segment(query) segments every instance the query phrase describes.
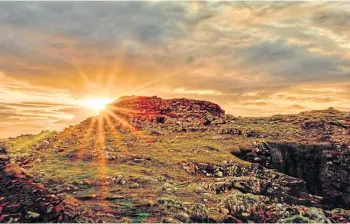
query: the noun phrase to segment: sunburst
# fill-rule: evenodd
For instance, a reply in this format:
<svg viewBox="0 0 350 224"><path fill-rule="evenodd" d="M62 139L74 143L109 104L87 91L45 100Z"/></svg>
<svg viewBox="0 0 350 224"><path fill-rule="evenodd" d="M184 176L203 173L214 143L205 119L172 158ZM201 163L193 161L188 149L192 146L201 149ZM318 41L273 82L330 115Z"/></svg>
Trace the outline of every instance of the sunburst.
<svg viewBox="0 0 350 224"><path fill-rule="evenodd" d="M107 104L108 104L114 101L113 100L108 98L87 98L82 100L81 104L86 107L93 110L98 113L99 112L105 108Z"/></svg>
<svg viewBox="0 0 350 224"><path fill-rule="evenodd" d="M120 141L121 136L119 130L122 128L129 130L132 135L136 136L138 140L146 140L146 142L151 143L152 141L137 128L130 123L126 117L140 113L137 110L122 108L112 104L113 100L109 98L89 98L91 97L80 100L80 105L95 112L97 115L91 118L86 131L82 138L82 143L79 149L78 158L82 159L87 152L87 150L95 151L94 163L99 175L99 179L101 180L100 187L101 196L106 196L110 193L108 184L106 181L108 177L108 160L106 155L107 147L106 143L107 133L108 131L108 137L112 135L115 141ZM79 70L79 73L83 79L83 81L88 87L91 83L88 77L84 73ZM110 88L110 86L106 86L106 88ZM93 145L93 149L89 148ZM91 145L91 140L94 143Z"/></svg>
<svg viewBox="0 0 350 224"><path fill-rule="evenodd" d="M134 110L121 108L112 105L107 107L97 116L91 118L86 132L82 138L83 143L79 149L78 158L82 159L86 152L89 146L89 142L93 139L93 146L96 153L95 162L95 166L99 174L99 179L101 180L100 187L100 193L102 197L108 196L109 190L108 183L106 183L108 176L108 161L106 157L106 149L107 151L106 139L107 131L114 136L115 141L120 141L120 135L118 129L123 128L129 130L131 134L135 135L139 139L149 139L141 131L133 126L125 117L129 114L138 112Z"/></svg>

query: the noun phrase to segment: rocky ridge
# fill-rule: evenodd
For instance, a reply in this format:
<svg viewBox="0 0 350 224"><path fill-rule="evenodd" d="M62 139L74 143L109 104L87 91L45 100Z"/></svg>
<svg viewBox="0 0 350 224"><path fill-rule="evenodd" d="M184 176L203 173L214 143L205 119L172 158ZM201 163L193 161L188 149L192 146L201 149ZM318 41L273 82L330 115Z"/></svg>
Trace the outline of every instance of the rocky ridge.
<svg viewBox="0 0 350 224"><path fill-rule="evenodd" d="M163 99L156 96L150 97L142 97L133 96L129 97L122 97L118 100L108 105L109 107L113 107L125 109L130 109L127 113L132 113L140 115L163 115L168 117L177 118L181 118L185 119L191 117L191 118L204 119L209 115L215 117L221 116L225 114L225 111L218 105L214 103L206 101L192 100L183 98L175 99Z"/></svg>
<svg viewBox="0 0 350 224"><path fill-rule="evenodd" d="M128 97L123 97L107 106L106 111L111 111L129 120L134 127L143 128L150 123L155 125L160 124L165 124L168 128L171 127L178 126L173 130L184 131L182 130L197 131L202 131L207 130L207 126L211 124L219 124L224 122L225 116L225 111L217 104L206 101L192 100L183 98L177 99L163 99L155 96L151 97L141 97L132 96Z"/></svg>

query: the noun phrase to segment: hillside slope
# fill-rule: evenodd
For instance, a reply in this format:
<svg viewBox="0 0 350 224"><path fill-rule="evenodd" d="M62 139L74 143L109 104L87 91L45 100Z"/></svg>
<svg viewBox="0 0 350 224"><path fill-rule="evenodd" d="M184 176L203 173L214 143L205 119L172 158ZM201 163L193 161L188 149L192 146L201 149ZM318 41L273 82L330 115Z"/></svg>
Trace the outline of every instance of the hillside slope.
<svg viewBox="0 0 350 224"><path fill-rule="evenodd" d="M204 101L181 99L166 100L156 97L124 97L109 105L99 116L90 118L77 125L71 126L58 133L43 132L38 136L23 136L8 140L3 146L3 156L7 158L0 172L10 172L6 167L15 165L20 167L29 181L44 186L47 191L60 198L62 209L61 219L67 217L64 221L121 222L310 222L350 222L350 216L350 158L350 114L332 109L306 112L295 115L281 115L263 118L245 118L228 115L216 104ZM15 200L6 186L2 185L0 196L8 201ZM15 213L0 209L0 216L17 217ZM52 220L44 219L38 221Z"/></svg>

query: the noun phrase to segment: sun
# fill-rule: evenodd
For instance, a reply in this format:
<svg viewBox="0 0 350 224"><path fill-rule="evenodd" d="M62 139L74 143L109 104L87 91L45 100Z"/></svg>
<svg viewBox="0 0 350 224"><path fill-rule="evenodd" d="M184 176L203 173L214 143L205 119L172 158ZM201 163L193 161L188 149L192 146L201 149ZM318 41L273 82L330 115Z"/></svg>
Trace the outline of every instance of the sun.
<svg viewBox="0 0 350 224"><path fill-rule="evenodd" d="M103 109L104 109L106 105L112 102L113 102L113 100L108 98L86 98L88 99L83 99L81 104L86 107L95 111L95 112L99 112Z"/></svg>

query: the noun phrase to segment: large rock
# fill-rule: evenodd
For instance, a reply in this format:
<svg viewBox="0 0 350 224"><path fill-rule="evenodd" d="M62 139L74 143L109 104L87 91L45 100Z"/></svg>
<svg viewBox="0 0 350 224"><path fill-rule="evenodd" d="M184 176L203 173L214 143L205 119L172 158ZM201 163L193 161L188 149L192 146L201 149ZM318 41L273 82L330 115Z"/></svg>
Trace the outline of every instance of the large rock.
<svg viewBox="0 0 350 224"><path fill-rule="evenodd" d="M197 120L201 120L201 124L209 124L226 113L224 111L219 105L207 101L193 100L183 98L173 99L162 99L158 97L154 96L150 97L134 96L130 96L128 97L122 97L118 100L110 104L106 109L106 111L110 110L117 113L122 114L126 116L138 116L143 120L147 120L156 123L164 123L167 118L185 119L193 121L193 119Z"/></svg>

